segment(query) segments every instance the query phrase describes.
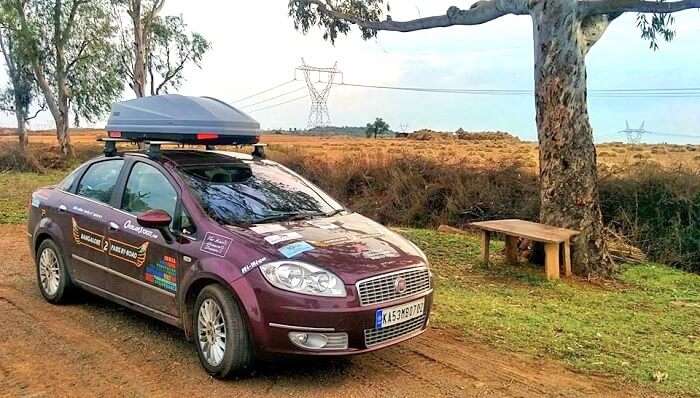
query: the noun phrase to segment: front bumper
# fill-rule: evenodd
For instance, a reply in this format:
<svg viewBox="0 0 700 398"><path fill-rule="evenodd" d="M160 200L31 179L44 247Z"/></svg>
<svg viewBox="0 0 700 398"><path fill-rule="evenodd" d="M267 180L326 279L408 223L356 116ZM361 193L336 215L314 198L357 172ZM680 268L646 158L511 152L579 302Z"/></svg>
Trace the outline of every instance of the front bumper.
<svg viewBox="0 0 700 398"><path fill-rule="evenodd" d="M253 339L259 352L266 353L323 356L339 356L359 354L374 351L406 340L421 334L426 330L433 298L432 289L412 296L389 302L365 306L360 306L354 285L347 288L348 296L344 298L328 298L309 296L287 292L271 287L263 280L264 285L254 288L256 301L258 306L254 309L245 304L246 312L257 311L255 317L249 317ZM348 349L318 350L301 348L290 341L289 334L293 331L316 333L348 333ZM422 317L407 321L380 329L375 328L377 310L391 307L421 299L425 299L425 309ZM253 283L260 282L252 274Z"/></svg>

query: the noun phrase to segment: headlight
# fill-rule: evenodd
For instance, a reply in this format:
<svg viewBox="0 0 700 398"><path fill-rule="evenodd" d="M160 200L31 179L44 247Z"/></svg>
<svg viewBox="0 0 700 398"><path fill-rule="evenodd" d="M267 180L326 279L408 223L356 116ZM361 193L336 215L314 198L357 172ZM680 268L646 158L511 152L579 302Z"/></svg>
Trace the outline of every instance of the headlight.
<svg viewBox="0 0 700 398"><path fill-rule="evenodd" d="M334 297L346 297L346 293L344 284L341 279L332 273L310 264L296 261L279 261L264 264L259 267L264 277L274 286L281 289L299 293L319 296Z"/></svg>

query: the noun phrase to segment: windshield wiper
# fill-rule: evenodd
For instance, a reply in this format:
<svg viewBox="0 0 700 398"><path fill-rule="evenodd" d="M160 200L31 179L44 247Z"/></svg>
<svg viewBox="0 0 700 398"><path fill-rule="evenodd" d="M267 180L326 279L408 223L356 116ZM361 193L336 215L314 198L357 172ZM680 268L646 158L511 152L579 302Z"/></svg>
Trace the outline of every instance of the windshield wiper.
<svg viewBox="0 0 700 398"><path fill-rule="evenodd" d="M287 213L283 213L272 215L258 219L254 221L256 224L277 221L293 221L310 219L314 217L325 216L326 214L322 212L289 212Z"/></svg>
<svg viewBox="0 0 700 398"><path fill-rule="evenodd" d="M347 210L343 209L336 209L328 213L323 214L327 217L332 217L341 213Z"/></svg>

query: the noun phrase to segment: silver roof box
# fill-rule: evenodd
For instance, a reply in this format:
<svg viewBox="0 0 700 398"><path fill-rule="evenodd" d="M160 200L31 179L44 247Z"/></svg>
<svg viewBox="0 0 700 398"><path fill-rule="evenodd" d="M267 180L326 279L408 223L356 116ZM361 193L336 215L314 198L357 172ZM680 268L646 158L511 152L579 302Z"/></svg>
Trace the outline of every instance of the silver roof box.
<svg viewBox="0 0 700 398"><path fill-rule="evenodd" d="M111 138L121 138L137 141L171 141L184 143L221 144L248 144L257 142L260 134L260 124L248 115L222 101L208 97L194 97L170 94L146 97L120 102L114 104L106 128Z"/></svg>

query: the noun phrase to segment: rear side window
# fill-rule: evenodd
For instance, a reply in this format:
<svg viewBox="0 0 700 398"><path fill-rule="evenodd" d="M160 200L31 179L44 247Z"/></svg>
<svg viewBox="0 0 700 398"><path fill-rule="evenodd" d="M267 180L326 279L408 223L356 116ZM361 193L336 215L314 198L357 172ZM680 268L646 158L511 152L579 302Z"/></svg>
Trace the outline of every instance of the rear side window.
<svg viewBox="0 0 700 398"><path fill-rule="evenodd" d="M115 186L119 176L124 162L122 158L96 163L90 166L82 178L77 190L77 194L84 197L105 203L109 203Z"/></svg>
<svg viewBox="0 0 700 398"><path fill-rule="evenodd" d="M122 202L122 209L133 214L138 214L150 210L156 209L165 210L174 219L177 200L177 196L176 192L168 180L159 170L145 163L140 162L135 164L131 172L127 183Z"/></svg>

